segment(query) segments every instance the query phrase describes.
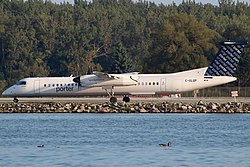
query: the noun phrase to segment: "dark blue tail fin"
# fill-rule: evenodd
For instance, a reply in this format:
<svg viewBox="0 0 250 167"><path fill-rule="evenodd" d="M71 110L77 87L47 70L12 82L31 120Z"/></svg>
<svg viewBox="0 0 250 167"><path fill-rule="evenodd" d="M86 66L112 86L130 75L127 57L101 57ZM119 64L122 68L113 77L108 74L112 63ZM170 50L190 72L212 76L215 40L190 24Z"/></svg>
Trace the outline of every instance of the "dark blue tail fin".
<svg viewBox="0 0 250 167"><path fill-rule="evenodd" d="M245 46L248 42L244 40L238 40L236 41L225 41L220 43L221 45L221 47L212 63L210 64L205 73L205 76L234 76L232 75L236 72L236 68L240 60L240 57L243 51Z"/></svg>

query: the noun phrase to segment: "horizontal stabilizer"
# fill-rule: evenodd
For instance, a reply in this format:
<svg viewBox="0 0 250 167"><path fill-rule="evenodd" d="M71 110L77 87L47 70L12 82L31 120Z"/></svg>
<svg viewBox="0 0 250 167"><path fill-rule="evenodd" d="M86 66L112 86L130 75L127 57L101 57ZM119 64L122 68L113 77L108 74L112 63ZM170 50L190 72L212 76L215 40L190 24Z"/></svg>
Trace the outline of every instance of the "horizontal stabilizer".
<svg viewBox="0 0 250 167"><path fill-rule="evenodd" d="M225 41L220 43L221 45L221 47L212 63L210 64L205 73L205 76L234 76L232 75L236 72L236 68L239 63L240 59L240 57L243 51L245 46L248 42L244 40L237 40L233 41Z"/></svg>

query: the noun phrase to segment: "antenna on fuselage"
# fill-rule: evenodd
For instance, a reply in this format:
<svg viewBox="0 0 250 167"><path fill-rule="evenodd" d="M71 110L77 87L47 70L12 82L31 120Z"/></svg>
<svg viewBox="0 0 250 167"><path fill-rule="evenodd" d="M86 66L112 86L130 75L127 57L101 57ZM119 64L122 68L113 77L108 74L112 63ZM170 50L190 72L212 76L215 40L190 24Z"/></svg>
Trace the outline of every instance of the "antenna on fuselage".
<svg viewBox="0 0 250 167"><path fill-rule="evenodd" d="M93 67L91 67L89 66L87 71L87 75L94 73L93 72Z"/></svg>
<svg viewBox="0 0 250 167"><path fill-rule="evenodd" d="M34 72L30 72L29 78L30 77L34 77Z"/></svg>

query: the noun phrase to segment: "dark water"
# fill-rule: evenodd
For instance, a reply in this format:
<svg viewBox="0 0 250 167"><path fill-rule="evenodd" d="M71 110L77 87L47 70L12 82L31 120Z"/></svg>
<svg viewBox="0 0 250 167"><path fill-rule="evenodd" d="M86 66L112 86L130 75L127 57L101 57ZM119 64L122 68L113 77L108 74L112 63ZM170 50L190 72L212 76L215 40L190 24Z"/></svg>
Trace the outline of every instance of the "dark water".
<svg viewBox="0 0 250 167"><path fill-rule="evenodd" d="M217 166L237 166L239 167L250 166L250 115L244 114L213 114L209 115L203 114L0 114L0 166L4 167L8 166L12 167L19 166L61 166L65 167L72 166L92 166L96 167L107 166L146 166L150 167L155 166ZM158 143L166 143L170 141L172 147L160 147ZM45 145L41 148L37 147L39 145Z"/></svg>

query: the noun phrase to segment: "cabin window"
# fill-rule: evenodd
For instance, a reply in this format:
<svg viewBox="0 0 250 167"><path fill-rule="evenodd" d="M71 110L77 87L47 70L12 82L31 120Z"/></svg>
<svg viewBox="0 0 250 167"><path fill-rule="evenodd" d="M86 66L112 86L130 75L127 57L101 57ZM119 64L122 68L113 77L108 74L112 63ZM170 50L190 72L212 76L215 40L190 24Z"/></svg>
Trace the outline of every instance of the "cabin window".
<svg viewBox="0 0 250 167"><path fill-rule="evenodd" d="M145 85L147 85L147 82L145 82Z"/></svg>
<svg viewBox="0 0 250 167"><path fill-rule="evenodd" d="M70 86L70 84L67 85Z"/></svg>
<svg viewBox="0 0 250 167"><path fill-rule="evenodd" d="M50 84L48 84L48 87L50 87Z"/></svg>
<svg viewBox="0 0 250 167"><path fill-rule="evenodd" d="M46 84L44 84L44 87L46 87Z"/></svg>
<svg viewBox="0 0 250 167"><path fill-rule="evenodd" d="M155 82L153 82L153 85L155 85Z"/></svg>
<svg viewBox="0 0 250 167"><path fill-rule="evenodd" d="M158 85L159 85L159 82L155 83Z"/></svg>
<svg viewBox="0 0 250 167"><path fill-rule="evenodd" d="M144 82L142 82L142 85L144 85Z"/></svg>
<svg viewBox="0 0 250 167"><path fill-rule="evenodd" d="M60 84L61 88L63 85L64 84Z"/></svg>
<svg viewBox="0 0 250 167"><path fill-rule="evenodd" d="M149 85L151 85L151 82L149 82Z"/></svg>
<svg viewBox="0 0 250 167"><path fill-rule="evenodd" d="M140 84L140 82L138 82L138 87Z"/></svg>
<svg viewBox="0 0 250 167"><path fill-rule="evenodd" d="M71 86L74 86L74 83L72 83Z"/></svg>
<svg viewBox="0 0 250 167"><path fill-rule="evenodd" d="M77 86L77 83L74 85Z"/></svg>
<svg viewBox="0 0 250 167"><path fill-rule="evenodd" d="M20 81L16 84L19 85L26 85L26 81Z"/></svg>
<svg viewBox="0 0 250 167"><path fill-rule="evenodd" d="M55 84L51 85L54 87L55 87Z"/></svg>
<svg viewBox="0 0 250 167"><path fill-rule="evenodd" d="M56 84L57 88L59 85L60 84Z"/></svg>

